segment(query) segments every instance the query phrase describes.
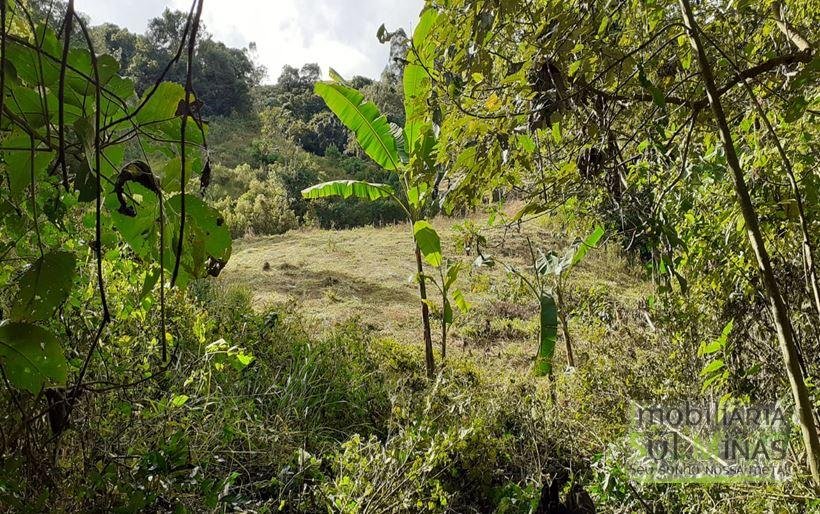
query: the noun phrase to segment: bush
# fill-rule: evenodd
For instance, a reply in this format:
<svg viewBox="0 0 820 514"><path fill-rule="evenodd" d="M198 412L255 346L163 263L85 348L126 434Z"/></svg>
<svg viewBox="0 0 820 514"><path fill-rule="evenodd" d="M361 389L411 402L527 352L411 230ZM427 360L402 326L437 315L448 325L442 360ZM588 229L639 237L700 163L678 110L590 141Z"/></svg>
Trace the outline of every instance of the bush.
<svg viewBox="0 0 820 514"><path fill-rule="evenodd" d="M380 176L373 166L357 158L341 156L337 151L330 151L328 157L320 160L314 157L284 159L260 168L254 168L246 164L231 168L215 165L211 187L208 192L208 197L225 216L234 238L249 235L271 235L280 234L296 228L302 224L311 224L326 228L350 228L368 225L382 225L396 222L403 219L403 212L400 207L390 200L366 202L355 199L332 199L308 202L302 198L300 191L322 180L345 178L372 181L385 181L397 187L397 175ZM320 165L328 167L332 173L320 169Z"/></svg>
<svg viewBox="0 0 820 514"><path fill-rule="evenodd" d="M263 182L258 180L251 181L249 190L238 199L228 222L234 236L249 234L280 234L296 228L299 224L296 216L289 207L289 201L281 184L276 179L269 179Z"/></svg>
<svg viewBox="0 0 820 514"><path fill-rule="evenodd" d="M276 177L269 176L263 179L251 178L246 191L234 202L227 198L220 200L217 204L226 214L226 221L233 237L241 237L247 235L267 235L280 234L299 227L298 219L290 207L290 201L282 184ZM249 167L245 166L239 168L249 175L262 176L264 172L252 172Z"/></svg>

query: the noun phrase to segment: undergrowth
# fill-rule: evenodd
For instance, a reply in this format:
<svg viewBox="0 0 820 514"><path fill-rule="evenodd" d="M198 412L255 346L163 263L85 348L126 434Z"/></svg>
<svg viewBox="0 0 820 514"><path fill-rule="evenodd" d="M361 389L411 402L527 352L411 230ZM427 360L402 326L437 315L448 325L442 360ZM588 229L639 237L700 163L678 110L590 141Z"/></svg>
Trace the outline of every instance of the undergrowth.
<svg viewBox="0 0 820 514"><path fill-rule="evenodd" d="M802 512L811 504L796 491L788 491L791 504L783 504L788 485L739 489L726 486L644 486L630 482L618 465L620 443L627 427L629 408L622 400L669 390L669 382L682 379L651 371L663 368L653 361L660 352L636 346L625 332L619 345L631 345L633 358L625 359L604 344L576 370L556 376L556 403L549 396L549 381L517 372L497 371L463 353L449 360L432 383L425 378L419 346L410 346L376 336L355 319L323 332L293 307L281 306L257 313L250 307L250 291L201 281L190 292L193 302L174 301L169 331L182 334L177 373L124 390L90 395L75 412L73 429L65 433L54 456L56 467L8 459L0 471L0 501L16 511L157 512L245 511L262 512L480 512L519 513L537 512L542 490L558 477L570 477L566 487L585 487L602 512L630 512L649 508L670 512L738 511L763 512L777 504L780 512Z"/></svg>

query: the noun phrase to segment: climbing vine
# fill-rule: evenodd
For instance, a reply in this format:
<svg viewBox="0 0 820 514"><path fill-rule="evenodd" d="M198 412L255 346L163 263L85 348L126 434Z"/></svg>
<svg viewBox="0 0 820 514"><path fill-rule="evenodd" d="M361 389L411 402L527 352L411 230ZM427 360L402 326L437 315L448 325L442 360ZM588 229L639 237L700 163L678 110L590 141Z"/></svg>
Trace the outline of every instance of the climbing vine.
<svg viewBox="0 0 820 514"><path fill-rule="evenodd" d="M150 89L138 93L133 82L121 76L117 59L109 55L98 55L84 21L69 0L65 12L49 12L47 19L37 22L24 1L2 1L0 100L0 277L3 310L0 323L0 373L14 399L31 394L35 406L47 399L46 412L62 411L61 426L68 424L72 408L99 378L97 365L110 345L110 325L158 313L158 324L145 324L144 330L157 333L153 346L137 349L149 365L140 371L139 380L160 375L172 365L179 351L172 334L166 333L165 314L167 290L208 275L218 275L231 255L231 237L221 215L190 190L205 190L211 177L206 139L207 127L200 114L202 105L192 87L192 70L203 1L193 1L177 52ZM180 65L184 54L188 77L185 86L164 81L171 67ZM34 412L21 412L20 421L24 425L37 418ZM127 381L108 383L108 388L129 386ZM139 293L128 298L132 286L138 286ZM158 290L159 302L154 301L153 291Z"/></svg>

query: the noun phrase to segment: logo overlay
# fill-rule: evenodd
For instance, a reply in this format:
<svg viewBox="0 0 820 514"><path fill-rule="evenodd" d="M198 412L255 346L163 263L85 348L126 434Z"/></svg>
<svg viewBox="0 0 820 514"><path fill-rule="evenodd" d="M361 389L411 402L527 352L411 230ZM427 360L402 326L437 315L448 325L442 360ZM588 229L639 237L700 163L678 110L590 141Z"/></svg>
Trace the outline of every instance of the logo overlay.
<svg viewBox="0 0 820 514"><path fill-rule="evenodd" d="M625 464L627 472L634 479L644 482L718 482L783 481L792 475L791 464L787 458L789 435L791 424L780 404L737 406L730 410L720 408L717 403L686 403L680 405L634 405L631 428L628 438L632 451Z"/></svg>

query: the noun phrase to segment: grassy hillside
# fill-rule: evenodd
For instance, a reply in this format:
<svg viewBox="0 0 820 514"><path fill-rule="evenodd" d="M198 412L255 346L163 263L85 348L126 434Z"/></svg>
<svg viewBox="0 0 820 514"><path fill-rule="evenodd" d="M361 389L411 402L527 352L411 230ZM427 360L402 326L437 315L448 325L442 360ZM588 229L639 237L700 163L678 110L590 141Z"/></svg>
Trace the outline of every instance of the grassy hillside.
<svg viewBox="0 0 820 514"><path fill-rule="evenodd" d="M258 310L295 303L324 330L354 317L380 337L395 339L404 344L420 344L421 330L418 313L420 305L413 277L415 272L412 241L407 225L396 225L382 228L366 227L340 231L310 230L293 231L283 235L237 240L234 256L221 276L224 283L248 288ZM466 315L458 315L449 339L448 350L507 362L520 371L528 371L536 350L538 327L538 305L525 291L518 279L500 264L493 267L474 268L460 276L458 285L467 295L472 308ZM603 319L623 316L636 320L629 328L642 332L649 330L648 315L643 307L653 288L638 267L631 265L614 245L607 245L591 254L572 275L569 284L570 331L576 340L577 351L588 354L603 336ZM530 237L537 246L560 251L572 242L569 238L553 236L557 229L546 222L522 232L497 228L485 231L489 247L483 253L494 255L493 245L505 240L504 253L495 256L499 261L526 270L529 251L525 237ZM444 255L470 265L477 257L455 248L459 232L453 227L464 220L440 218L433 223L445 242ZM558 361L564 362L563 350L560 346Z"/></svg>
<svg viewBox="0 0 820 514"><path fill-rule="evenodd" d="M786 512L800 512L803 492L783 485L762 485L751 493L747 487L640 484L632 482L618 465L633 406L630 402L662 397L674 401L699 388L699 365L688 358L687 342L656 329L651 299L654 289L641 266L629 260L615 243L606 243L590 253L568 280L566 300L577 368L567 368L563 341L559 337L554 380L534 377L532 370L538 335L538 307L517 278L499 263L525 269L529 251L527 237L538 247L561 251L572 243L572 229L545 218L523 230L499 227L482 231L488 242L483 253L497 257L496 267L473 268L458 279L473 307L468 314L458 316L451 333L446 365L431 389L424 386L419 302L413 282L412 245L407 225L337 231L302 230L271 237L247 238L235 242L235 254L220 280L225 289L244 289L257 313L277 312L298 317L313 337L336 341L340 330L352 330L368 350L352 346L371 360L353 375L369 383L376 377L387 377L391 413L371 411L371 416L384 416L391 433L381 441L353 436L333 458L341 466L328 490L360 507L395 501L397 497L380 489L410 472L389 457L398 451L421 452L415 463L433 459L436 443L414 440L432 425L447 447L447 462L440 467L453 474L456 490L445 484L451 508L478 508L498 512L532 512L529 507L561 469L571 469L575 480L591 494L600 512L767 512L775 503ZM433 223L445 242L444 254L471 264L475 258L459 247L461 220L439 218ZM429 498L430 476L422 475L411 494ZM352 389L345 389L343 402L352 401ZM795 504L783 502L790 494Z"/></svg>

